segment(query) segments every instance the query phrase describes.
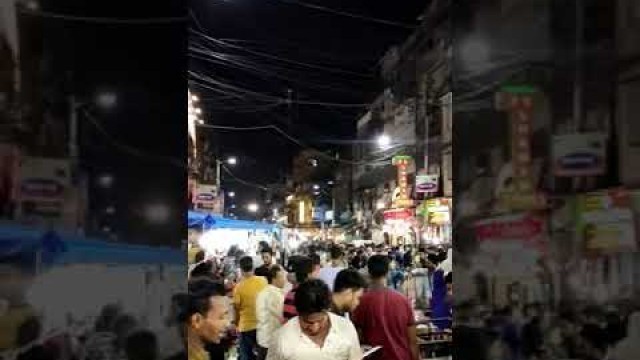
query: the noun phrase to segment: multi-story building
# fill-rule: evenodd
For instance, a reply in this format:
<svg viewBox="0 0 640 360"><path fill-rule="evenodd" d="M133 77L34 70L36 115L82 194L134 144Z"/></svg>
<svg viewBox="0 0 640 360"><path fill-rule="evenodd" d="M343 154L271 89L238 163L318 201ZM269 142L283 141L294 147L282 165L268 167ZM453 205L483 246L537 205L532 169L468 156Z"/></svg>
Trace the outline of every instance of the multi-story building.
<svg viewBox="0 0 640 360"><path fill-rule="evenodd" d="M391 208L399 183L398 171L391 161L396 154L409 156L413 159L407 169L407 180L414 203L413 211L426 199L452 195L451 175L450 166L442 166L451 163L450 58L451 34L449 26L450 1L433 1L425 11L419 28L401 45L390 49L381 61L381 75L385 84L385 90L371 105L368 112L362 115L357 124L358 143L354 148L353 190L355 194L353 212L362 232L355 237L374 238L379 241L393 237L385 227L384 211ZM424 212L419 211L407 221L411 224L411 234L403 235L404 239L411 237L414 241L423 243L426 216ZM426 193L414 188L417 176L422 180L427 174L437 186Z"/></svg>

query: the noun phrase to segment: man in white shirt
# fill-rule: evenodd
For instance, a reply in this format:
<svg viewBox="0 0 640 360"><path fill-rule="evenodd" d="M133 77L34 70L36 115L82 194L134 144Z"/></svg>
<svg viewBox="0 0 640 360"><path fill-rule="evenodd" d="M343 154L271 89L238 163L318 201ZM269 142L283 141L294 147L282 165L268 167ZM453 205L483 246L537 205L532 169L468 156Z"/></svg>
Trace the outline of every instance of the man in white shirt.
<svg viewBox="0 0 640 360"><path fill-rule="evenodd" d="M344 269L344 264L343 260L344 254L343 250L337 245L333 245L330 250L331 264L328 266L321 268L319 272L318 278L324 281L329 287L332 292L337 274Z"/></svg>
<svg viewBox="0 0 640 360"><path fill-rule="evenodd" d="M295 295L295 304L299 315L290 320L275 334L268 352L267 360L361 360L363 356L357 332L354 326L349 320L329 312L331 305L331 292L323 280L313 279L302 283L298 288Z"/></svg>
<svg viewBox="0 0 640 360"><path fill-rule="evenodd" d="M258 355L258 360L264 360L265 358L274 333L280 328L284 319L282 317L285 293L284 288L286 284L286 273L283 268L278 265L273 265L265 272L269 285L259 293L256 302L257 329Z"/></svg>

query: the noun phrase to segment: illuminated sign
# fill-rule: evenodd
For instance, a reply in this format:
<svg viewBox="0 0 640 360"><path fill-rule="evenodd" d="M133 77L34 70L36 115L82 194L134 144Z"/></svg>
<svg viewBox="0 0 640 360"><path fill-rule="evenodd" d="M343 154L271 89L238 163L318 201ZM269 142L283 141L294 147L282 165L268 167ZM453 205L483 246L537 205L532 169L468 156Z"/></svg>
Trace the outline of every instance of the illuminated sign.
<svg viewBox="0 0 640 360"><path fill-rule="evenodd" d="M409 198L408 179L408 168L412 160L411 156L395 156L392 161L393 165L397 167L397 172L398 194L394 201L394 207L399 208L404 208L413 206L413 201Z"/></svg>

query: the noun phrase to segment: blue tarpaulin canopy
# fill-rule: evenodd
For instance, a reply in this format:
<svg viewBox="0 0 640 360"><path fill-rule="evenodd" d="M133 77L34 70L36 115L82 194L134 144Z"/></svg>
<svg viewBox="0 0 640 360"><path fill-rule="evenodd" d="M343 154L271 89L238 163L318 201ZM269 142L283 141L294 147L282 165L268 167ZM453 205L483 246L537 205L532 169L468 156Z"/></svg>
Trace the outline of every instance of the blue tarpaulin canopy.
<svg viewBox="0 0 640 360"><path fill-rule="evenodd" d="M191 228L197 227L198 228L202 228L206 230L219 229L259 230L276 232L279 228L278 225L260 222L230 219L215 215L193 211L188 211L188 226Z"/></svg>
<svg viewBox="0 0 640 360"><path fill-rule="evenodd" d="M161 247L155 247L122 243L110 242L73 235L67 235L54 232L13 225L0 224L0 259L7 259L12 258L18 260L32 258L34 254L39 253L41 262L49 265L56 264L85 264L89 263L102 264L157 264L176 265L185 263L185 254L183 250Z"/></svg>

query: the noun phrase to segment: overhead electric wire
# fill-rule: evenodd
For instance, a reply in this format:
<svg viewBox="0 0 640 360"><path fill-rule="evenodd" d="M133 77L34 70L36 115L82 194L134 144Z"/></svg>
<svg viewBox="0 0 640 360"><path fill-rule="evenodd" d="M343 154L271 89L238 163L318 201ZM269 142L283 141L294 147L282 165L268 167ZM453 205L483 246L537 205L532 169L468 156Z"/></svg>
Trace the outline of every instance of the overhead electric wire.
<svg viewBox="0 0 640 360"><path fill-rule="evenodd" d="M154 155L126 144L122 143L112 136L100 123L97 119L95 119L91 113L85 109L83 112L88 120L92 123L98 132L109 141L112 145L120 150L136 157L149 159L157 161L165 161L181 168L188 168L187 164L182 160L176 159L171 157Z"/></svg>
<svg viewBox="0 0 640 360"><path fill-rule="evenodd" d="M266 81L270 78L280 79L281 81L296 84L304 88L328 90L349 94L356 92L362 92L354 87L336 86L335 82L331 84L319 84L319 83L292 77L285 74L285 71L290 71L290 69L279 69L275 70L271 68L266 71L267 66L261 64L259 65L246 60L238 56L225 54L216 52L206 49L198 48L190 46L188 50L201 54L213 57L213 59L199 56L189 53L190 57L215 64L241 70L259 76Z"/></svg>
<svg viewBox="0 0 640 360"><path fill-rule="evenodd" d="M238 182L247 186L258 188L262 190L268 190L268 187L242 179L238 177L229 170L228 167L223 164L221 164L222 169L234 180Z"/></svg>
<svg viewBox="0 0 640 360"><path fill-rule="evenodd" d="M351 13L322 6L314 4L306 3L301 1L293 0L276 0L282 3L296 5L312 9L330 13L342 16L347 17L353 18L365 21L377 23L385 25L399 27L407 29L415 29L418 25L413 25L382 19L372 17L358 14Z"/></svg>
<svg viewBox="0 0 640 360"><path fill-rule="evenodd" d="M246 95L254 96L259 99L261 98L270 101L284 101L284 102L302 105L314 105L326 107L358 108L363 108L371 106L367 103L338 103L304 100L290 100L285 98L257 92L221 82L216 80L188 70L189 75L206 82L213 86L217 85L231 92L234 91L241 94Z"/></svg>
<svg viewBox="0 0 640 360"><path fill-rule="evenodd" d="M195 34L199 35L208 40L219 45L243 51L253 55L279 61L323 71L355 76L366 78L371 78L373 75L359 73L347 70L329 67L313 64L311 64L278 56L254 50L241 46L225 42L207 35L199 31L191 29Z"/></svg>
<svg viewBox="0 0 640 360"><path fill-rule="evenodd" d="M188 18L186 17L165 17L143 18L125 18L103 17L98 17L82 16L44 11L19 8L18 11L24 14L45 18L62 20L67 21L72 21L93 23L110 24L135 25L164 24L169 24L187 22Z"/></svg>
<svg viewBox="0 0 640 360"><path fill-rule="evenodd" d="M269 130L273 130L295 144L301 147L315 152L317 156L335 162L343 163L351 165L369 165L377 163L381 161L387 160L396 155L396 153L383 156L379 158L366 161L354 161L339 159L327 154L322 151L309 146L289 134L275 125L270 125L247 127L240 127L205 124L199 124L198 127L213 129L233 131L250 131Z"/></svg>

